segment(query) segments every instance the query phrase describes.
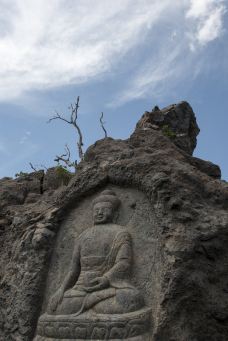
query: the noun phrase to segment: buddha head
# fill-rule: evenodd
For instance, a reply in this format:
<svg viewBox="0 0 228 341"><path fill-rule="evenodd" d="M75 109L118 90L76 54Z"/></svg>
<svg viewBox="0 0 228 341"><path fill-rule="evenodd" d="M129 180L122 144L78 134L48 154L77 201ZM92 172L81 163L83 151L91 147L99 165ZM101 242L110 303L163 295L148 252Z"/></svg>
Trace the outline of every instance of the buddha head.
<svg viewBox="0 0 228 341"><path fill-rule="evenodd" d="M112 222L114 218L114 214L120 204L120 201L114 192L110 190L104 190L93 202L93 214L94 224L103 224Z"/></svg>

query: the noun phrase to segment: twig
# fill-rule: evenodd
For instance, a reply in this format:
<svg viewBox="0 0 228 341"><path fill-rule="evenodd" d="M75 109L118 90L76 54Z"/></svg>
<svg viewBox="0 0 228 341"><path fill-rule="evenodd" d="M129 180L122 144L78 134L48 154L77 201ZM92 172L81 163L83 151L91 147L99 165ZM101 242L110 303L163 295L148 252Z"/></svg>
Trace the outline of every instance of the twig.
<svg viewBox="0 0 228 341"><path fill-rule="evenodd" d="M73 162L70 160L71 154L70 150L67 144L65 146L65 153L59 156L57 155L55 159L53 160L59 164L60 162L64 162L68 167L74 167L74 168L76 172L77 164L77 160Z"/></svg>
<svg viewBox="0 0 228 341"><path fill-rule="evenodd" d="M35 170L33 171L37 172L37 170L30 161L29 164L32 170Z"/></svg>
<svg viewBox="0 0 228 341"><path fill-rule="evenodd" d="M103 120L103 116L104 116L103 112L101 112L100 121L101 126L105 134L105 138L107 138L107 132L104 126L105 122Z"/></svg>
<svg viewBox="0 0 228 341"><path fill-rule="evenodd" d="M32 170L35 170L33 171L37 172L41 170L44 170L44 168L47 172L48 168L44 165L43 164L39 165L33 165L30 161L29 164ZM37 169L40 168L42 169Z"/></svg>

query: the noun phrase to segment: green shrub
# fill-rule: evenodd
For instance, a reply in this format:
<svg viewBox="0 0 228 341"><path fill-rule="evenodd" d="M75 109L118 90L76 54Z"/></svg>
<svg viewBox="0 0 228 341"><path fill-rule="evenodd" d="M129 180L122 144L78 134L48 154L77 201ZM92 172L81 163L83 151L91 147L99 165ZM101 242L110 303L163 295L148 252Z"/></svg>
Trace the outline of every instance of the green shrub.
<svg viewBox="0 0 228 341"><path fill-rule="evenodd" d="M171 139L175 139L176 138L176 134L168 125L164 125L162 128L162 130L163 134Z"/></svg>
<svg viewBox="0 0 228 341"><path fill-rule="evenodd" d="M72 177L73 177L74 174L70 172L67 168L67 167L60 165L59 164L56 168L56 173L58 177L62 182L63 185L67 185Z"/></svg>
<svg viewBox="0 0 228 341"><path fill-rule="evenodd" d="M29 173L24 172L20 171L20 172L15 174L15 177L23 177L29 174Z"/></svg>

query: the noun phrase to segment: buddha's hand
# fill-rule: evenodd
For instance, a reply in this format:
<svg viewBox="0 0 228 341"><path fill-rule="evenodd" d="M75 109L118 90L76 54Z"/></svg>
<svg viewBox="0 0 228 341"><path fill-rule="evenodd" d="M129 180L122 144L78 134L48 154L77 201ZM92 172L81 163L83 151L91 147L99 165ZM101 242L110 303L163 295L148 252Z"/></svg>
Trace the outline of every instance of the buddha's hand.
<svg viewBox="0 0 228 341"><path fill-rule="evenodd" d="M107 277L103 276L101 277L97 277L90 281L92 282L90 282L91 286L90 287L86 287L86 291L89 292L91 292L101 290L106 288L109 287L110 283L109 284L109 279Z"/></svg>
<svg viewBox="0 0 228 341"><path fill-rule="evenodd" d="M62 287L60 287L57 291L52 297L50 301L50 307L53 312L57 309L58 306L62 301L64 293L64 291Z"/></svg>

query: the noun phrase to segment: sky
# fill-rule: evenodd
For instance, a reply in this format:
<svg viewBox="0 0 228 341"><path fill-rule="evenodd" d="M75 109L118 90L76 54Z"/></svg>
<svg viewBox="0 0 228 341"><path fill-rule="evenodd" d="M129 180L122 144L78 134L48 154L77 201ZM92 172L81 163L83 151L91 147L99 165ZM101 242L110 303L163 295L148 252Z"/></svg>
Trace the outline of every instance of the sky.
<svg viewBox="0 0 228 341"><path fill-rule="evenodd" d="M99 121L100 113L104 112L105 127L110 137L122 139L128 138L144 111L149 111L156 105L162 108L170 104L185 100L189 102L195 112L198 124L201 130L194 156L207 160L219 165L222 171L222 179L228 181L228 162L227 157L228 137L228 91L228 0L76 0L0 0L0 159L0 177L14 177L17 172L31 172L29 161L37 168L55 166L55 156L63 154L66 142L71 149L72 159L79 159L76 145L77 137L73 127L57 120L47 123L48 119L57 112L69 119L70 112L68 108L80 95L80 106L78 114L78 120L84 139L84 151L95 141L104 137Z"/></svg>

